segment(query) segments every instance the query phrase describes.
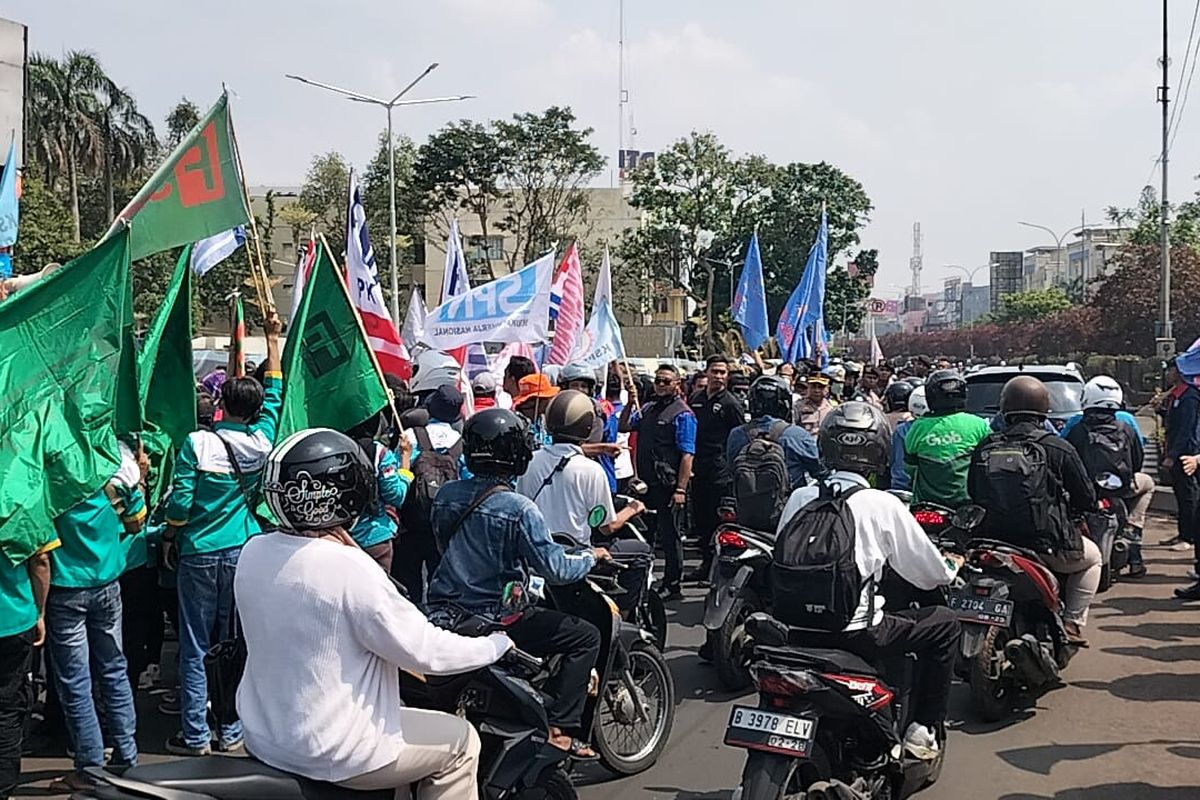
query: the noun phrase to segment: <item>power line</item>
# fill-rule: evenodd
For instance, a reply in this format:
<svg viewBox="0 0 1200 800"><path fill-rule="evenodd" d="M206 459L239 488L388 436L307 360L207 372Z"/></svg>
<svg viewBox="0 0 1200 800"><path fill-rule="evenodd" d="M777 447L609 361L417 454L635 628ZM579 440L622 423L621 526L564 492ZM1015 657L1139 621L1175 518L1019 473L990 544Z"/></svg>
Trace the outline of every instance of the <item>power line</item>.
<svg viewBox="0 0 1200 800"><path fill-rule="evenodd" d="M1179 79L1177 85L1182 86L1184 82L1184 76L1188 71L1188 60L1190 56L1195 61L1195 55L1192 53L1198 16L1200 16L1200 0L1197 0L1192 17L1184 58L1180 68ZM1174 129L1176 122L1176 118L1180 111L1178 102L1171 112L1168 124L1168 129Z"/></svg>
<svg viewBox="0 0 1200 800"><path fill-rule="evenodd" d="M1182 92L1172 111L1168 127L1171 131L1167 149L1169 154L1181 126L1190 88L1200 54L1200 42L1196 42L1194 36L1197 18L1200 13L1200 0L1197 0L1194 10L1184 62L1181 66L1180 81ZM1189 52L1191 56L1191 66L1189 70L1187 63ZM1184 70L1187 70L1187 78L1185 83L1183 79ZM1197 46L1193 48L1194 41Z"/></svg>

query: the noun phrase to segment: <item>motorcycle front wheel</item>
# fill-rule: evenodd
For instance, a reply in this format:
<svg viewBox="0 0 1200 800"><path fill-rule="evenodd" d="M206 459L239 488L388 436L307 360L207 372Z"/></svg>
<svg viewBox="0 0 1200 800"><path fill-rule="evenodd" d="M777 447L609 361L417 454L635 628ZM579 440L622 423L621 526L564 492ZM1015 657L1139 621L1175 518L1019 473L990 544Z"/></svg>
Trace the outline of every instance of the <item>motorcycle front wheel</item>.
<svg viewBox="0 0 1200 800"><path fill-rule="evenodd" d="M535 785L521 792L515 796L515 800L578 800L578 794L566 773L560 769L548 769L540 775Z"/></svg>
<svg viewBox="0 0 1200 800"><path fill-rule="evenodd" d="M612 675L604 689L595 727L594 744L602 763L611 770L620 774L631 775L644 771L655 763L667 745L674 720L675 706L675 691L672 676L663 656L654 645L640 641L632 646L628 654L628 667L624 672ZM639 707L645 710L644 718L638 713Z"/></svg>

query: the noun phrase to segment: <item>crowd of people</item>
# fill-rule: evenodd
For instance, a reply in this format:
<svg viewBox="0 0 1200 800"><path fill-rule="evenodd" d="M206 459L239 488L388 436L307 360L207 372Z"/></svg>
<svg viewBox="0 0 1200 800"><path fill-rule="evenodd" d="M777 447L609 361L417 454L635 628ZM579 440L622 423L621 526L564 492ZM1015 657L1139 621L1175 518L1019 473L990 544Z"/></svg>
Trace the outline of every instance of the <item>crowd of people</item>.
<svg viewBox="0 0 1200 800"><path fill-rule="evenodd" d="M1073 642L1083 646L1089 606L1099 583L1100 552L1075 522L1106 492L1129 502L1130 579L1146 574L1139 544L1154 481L1142 472L1145 440L1125 409L1120 384L1104 375L1091 378L1082 394L1082 413L1060 432L1045 428L1051 396L1036 378L1019 375L1004 386L996 421L966 413L966 379L951 361L918 356L897 364L781 364L713 355L695 375L664 362L651 375L577 365L540 369L530 358L512 357L500 377L484 372L464 386L455 370L420 364L410 383L388 376L392 401L369 419L340 431L307 429L276 442L282 400L278 319L266 321L267 357L253 376L209 375L198 385L199 426L168 465L169 489L160 500L148 492L150 465L136 440L122 443L123 465L103 488L57 519L42 548L23 565L0 564L0 798L7 798L18 779L32 653L44 653L48 721L60 716L75 767L52 788L83 790L89 766L119 770L137 762L135 692L175 674L178 686L161 705L181 723L164 748L181 757L247 749L271 766L361 790L421 783L424 798L473 797L479 737L464 719L401 705L395 669L442 675L492 664L511 647L562 658L546 689L550 741L581 760L594 757L580 719L601 637L593 625L562 611L534 607L498 634L470 639L446 629L453 613L500 614L508 585L532 573L555 585L576 582L615 553L663 554L664 566L654 585L666 603L680 600L684 584L710 581L719 519L731 507L743 523L784 529L827 493L846 496L854 518L856 561L866 588L849 624L818 639L871 658L917 651L934 667L917 691L918 714L904 741L918 758L937 754L933 729L944 719L958 633L956 617L943 606L885 614L873 596L886 564L920 590L950 583L962 561L937 550L899 497L951 507L981 505L987 534L1037 551L1047 565L1066 576L1064 622ZM1176 478L1180 544L1192 546L1200 513L1200 390L1179 379L1166 395L1167 441L1163 463ZM211 720L206 654L217 643L243 634L248 654L237 697L238 720ZM635 515L653 512L648 543L614 536ZM771 451L784 468L776 480L743 477ZM166 628L179 638L176 670L162 669ZM645 484L644 500L613 503L635 480ZM1016 480L995 455L1001 450L1025 466ZM691 541L700 558L688 571L684 545ZM1176 594L1200 600L1200 582ZM1117 482L1099 488L1102 473Z"/></svg>

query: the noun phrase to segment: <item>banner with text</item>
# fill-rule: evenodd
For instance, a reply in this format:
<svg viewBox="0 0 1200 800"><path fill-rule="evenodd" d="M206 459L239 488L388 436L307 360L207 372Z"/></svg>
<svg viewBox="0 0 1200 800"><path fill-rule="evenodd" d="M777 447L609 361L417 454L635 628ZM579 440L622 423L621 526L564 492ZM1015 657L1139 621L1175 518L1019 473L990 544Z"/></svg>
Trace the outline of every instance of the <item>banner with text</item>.
<svg viewBox="0 0 1200 800"><path fill-rule="evenodd" d="M548 254L518 271L472 289L448 300L429 312L425 322L425 342L436 348L446 350L479 342L520 342L535 343L547 341L551 286L554 268L553 252Z"/></svg>

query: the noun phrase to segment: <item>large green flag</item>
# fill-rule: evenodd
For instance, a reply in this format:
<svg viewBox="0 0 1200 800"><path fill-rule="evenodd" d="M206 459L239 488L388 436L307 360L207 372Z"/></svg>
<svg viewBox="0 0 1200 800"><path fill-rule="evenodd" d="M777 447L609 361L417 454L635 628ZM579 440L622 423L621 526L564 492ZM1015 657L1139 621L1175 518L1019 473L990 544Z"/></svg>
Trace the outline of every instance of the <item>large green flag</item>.
<svg viewBox="0 0 1200 800"><path fill-rule="evenodd" d="M388 403L388 394L372 359L372 354L338 269L322 240L296 316L291 325L282 358L284 377L284 401L277 442L298 430L313 427L326 427L344 431L369 418Z"/></svg>
<svg viewBox="0 0 1200 800"><path fill-rule="evenodd" d="M144 339L138 358L138 378L142 415L144 421L143 442L152 465L151 500L156 504L169 480L175 453L184 440L197 426L195 381L192 350L191 259L192 246L187 246L181 254L163 300Z"/></svg>
<svg viewBox="0 0 1200 800"><path fill-rule="evenodd" d="M132 227L131 258L135 260L181 245L197 241L249 222L249 214L237 164L227 95L223 93L219 100L180 143L117 217L108 235L113 234L125 220Z"/></svg>
<svg viewBox="0 0 1200 800"><path fill-rule="evenodd" d="M123 231L0 304L0 552L15 564L29 557L53 533L52 519L99 489L118 469L120 458L116 436L136 423L139 407L132 351L132 307L129 233Z"/></svg>

